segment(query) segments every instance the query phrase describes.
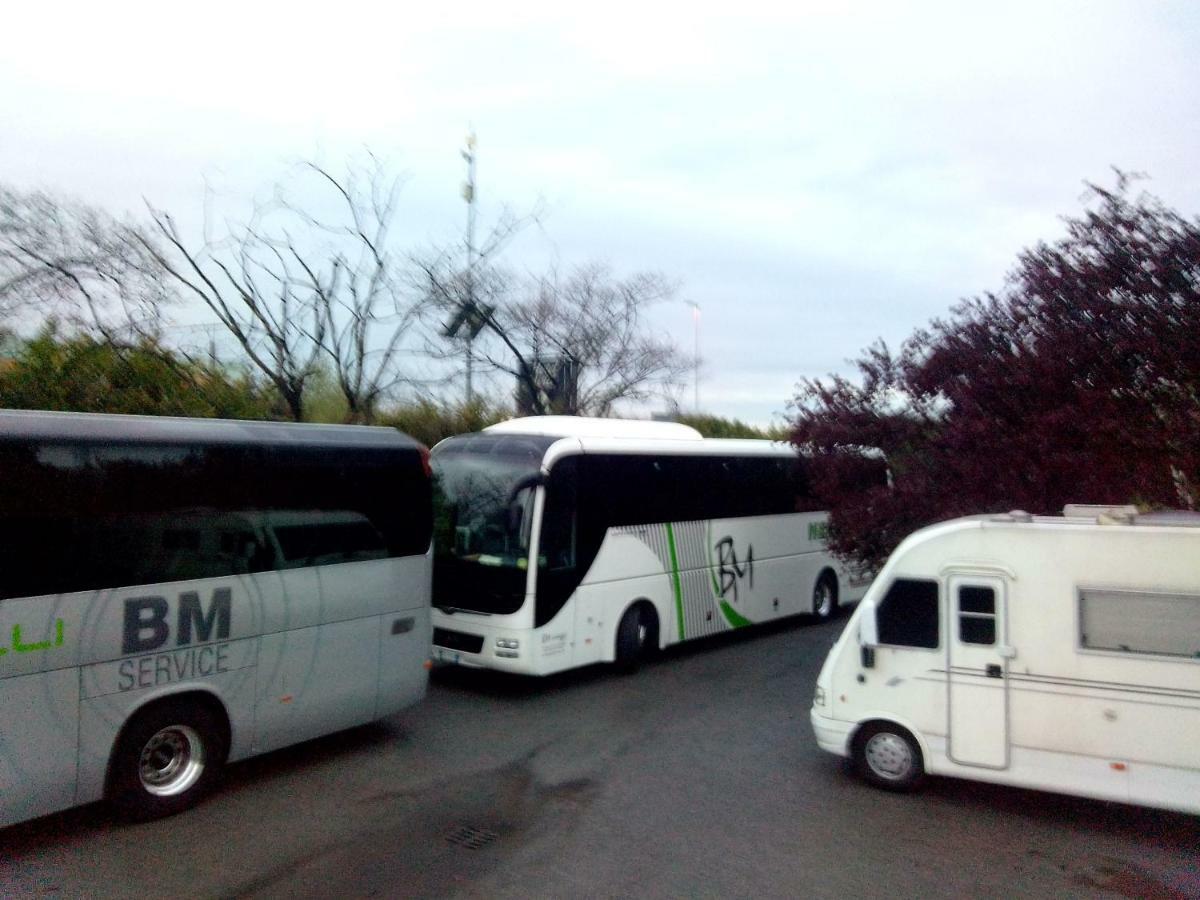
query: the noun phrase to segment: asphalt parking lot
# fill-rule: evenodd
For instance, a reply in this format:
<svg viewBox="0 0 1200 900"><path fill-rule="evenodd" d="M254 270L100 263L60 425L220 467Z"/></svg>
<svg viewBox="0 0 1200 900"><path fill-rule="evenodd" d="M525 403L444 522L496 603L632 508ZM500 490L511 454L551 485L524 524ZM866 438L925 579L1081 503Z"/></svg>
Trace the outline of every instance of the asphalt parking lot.
<svg viewBox="0 0 1200 900"><path fill-rule="evenodd" d="M931 779L920 794L899 797L869 788L814 744L807 719L815 673L844 621L819 626L798 619L748 634L677 648L628 678L597 668L540 681L458 669L437 670L426 703L393 719L232 766L223 789L197 809L176 818L134 827L113 822L101 806L88 807L0 831L0 883L8 894L212 896L687 896L691 897L978 896L1200 897L1200 818L956 780Z"/></svg>

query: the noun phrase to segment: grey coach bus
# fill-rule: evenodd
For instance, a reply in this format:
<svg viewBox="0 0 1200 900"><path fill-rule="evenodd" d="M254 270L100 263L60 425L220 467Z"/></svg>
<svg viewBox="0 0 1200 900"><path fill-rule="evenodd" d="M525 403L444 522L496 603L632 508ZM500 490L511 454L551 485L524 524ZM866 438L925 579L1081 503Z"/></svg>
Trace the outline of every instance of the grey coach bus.
<svg viewBox="0 0 1200 900"><path fill-rule="evenodd" d="M185 809L211 788L223 764L392 714L422 698L426 689L430 639L431 489L426 448L391 429L53 413L0 410L0 826L106 797L132 818L151 818Z"/></svg>

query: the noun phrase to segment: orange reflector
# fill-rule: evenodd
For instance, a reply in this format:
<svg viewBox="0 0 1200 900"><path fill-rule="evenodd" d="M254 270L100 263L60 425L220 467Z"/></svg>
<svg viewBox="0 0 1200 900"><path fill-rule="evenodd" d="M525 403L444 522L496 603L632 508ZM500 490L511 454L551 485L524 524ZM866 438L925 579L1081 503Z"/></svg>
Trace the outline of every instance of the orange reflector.
<svg viewBox="0 0 1200 900"><path fill-rule="evenodd" d="M432 660L426 659L423 664L426 670L431 670L433 666Z"/></svg>
<svg viewBox="0 0 1200 900"><path fill-rule="evenodd" d="M286 695L280 698L279 702L284 704L292 702L294 698L293 695Z"/></svg>
<svg viewBox="0 0 1200 900"><path fill-rule="evenodd" d="M1116 771L1127 771L1127 765L1122 762L1111 762L1109 767Z"/></svg>

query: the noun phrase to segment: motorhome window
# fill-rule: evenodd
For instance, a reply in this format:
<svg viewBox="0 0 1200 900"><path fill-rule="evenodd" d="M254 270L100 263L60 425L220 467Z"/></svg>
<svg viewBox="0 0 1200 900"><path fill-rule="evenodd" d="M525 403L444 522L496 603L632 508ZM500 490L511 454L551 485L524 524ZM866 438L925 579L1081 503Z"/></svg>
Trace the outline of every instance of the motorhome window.
<svg viewBox="0 0 1200 900"><path fill-rule="evenodd" d="M1200 658L1200 596L1193 595L1084 589L1079 592L1080 643L1083 648L1128 653Z"/></svg>
<svg viewBox="0 0 1200 900"><path fill-rule="evenodd" d="M995 605L995 591L990 587L965 586L958 589L958 600L959 640L964 643L982 645L994 645L996 638Z"/></svg>
<svg viewBox="0 0 1200 900"><path fill-rule="evenodd" d="M877 609L877 627L880 644L935 649L939 644L938 585L936 581L900 578L893 582Z"/></svg>

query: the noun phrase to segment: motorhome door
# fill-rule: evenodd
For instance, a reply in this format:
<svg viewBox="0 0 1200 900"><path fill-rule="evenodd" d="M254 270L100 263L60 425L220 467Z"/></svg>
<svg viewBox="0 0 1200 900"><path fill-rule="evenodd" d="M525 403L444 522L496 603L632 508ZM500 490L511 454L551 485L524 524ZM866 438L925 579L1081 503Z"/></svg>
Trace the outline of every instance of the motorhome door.
<svg viewBox="0 0 1200 900"><path fill-rule="evenodd" d="M991 768L1006 768L1008 764L1008 719L1006 627L1006 592L1003 578L958 573L949 577L947 663L948 756L956 763Z"/></svg>

